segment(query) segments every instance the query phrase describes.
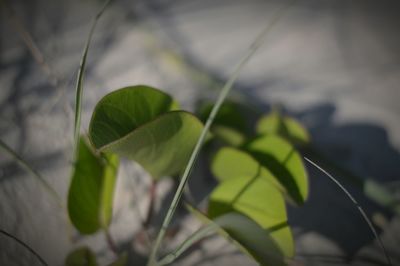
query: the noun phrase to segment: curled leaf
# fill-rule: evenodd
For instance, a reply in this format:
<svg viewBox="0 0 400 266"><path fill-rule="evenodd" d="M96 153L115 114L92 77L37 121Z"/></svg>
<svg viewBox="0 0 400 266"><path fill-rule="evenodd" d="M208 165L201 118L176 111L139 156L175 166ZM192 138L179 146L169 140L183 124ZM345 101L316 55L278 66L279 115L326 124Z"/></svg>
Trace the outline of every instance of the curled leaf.
<svg viewBox="0 0 400 266"><path fill-rule="evenodd" d="M92 141L96 148L103 152L110 153L115 153L121 156L126 157L137 162L152 175L155 180L165 176L170 176L178 174L186 164L200 134L203 127L202 123L193 115L184 111L171 111L176 109L177 105L170 96L156 89L145 86L135 86L121 89L107 95L97 104L91 120L89 133Z"/></svg>
<svg viewBox="0 0 400 266"><path fill-rule="evenodd" d="M70 219L76 228L83 234L90 234L95 232L99 229L108 227L112 217L112 208L114 191L119 163L118 156L110 154L108 155L102 155L96 154L86 142L82 136L79 143L79 148L76 162L73 170L71 183L68 196L68 211Z"/></svg>
<svg viewBox="0 0 400 266"><path fill-rule="evenodd" d="M214 224L218 226L217 233L232 243L242 252L262 265L269 266L276 266L285 265L285 252L276 240L276 236L271 235L269 231L264 229L258 224L244 215L236 212L228 212L212 220L211 219L195 209L187 205L188 210L196 216L200 220L207 225ZM282 238L281 241L288 241L289 239Z"/></svg>

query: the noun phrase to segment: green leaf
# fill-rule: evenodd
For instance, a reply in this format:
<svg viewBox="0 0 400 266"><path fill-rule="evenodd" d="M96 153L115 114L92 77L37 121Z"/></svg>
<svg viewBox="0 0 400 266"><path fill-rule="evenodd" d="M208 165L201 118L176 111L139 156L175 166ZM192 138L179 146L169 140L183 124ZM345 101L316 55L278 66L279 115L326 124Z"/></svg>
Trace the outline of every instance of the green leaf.
<svg viewBox="0 0 400 266"><path fill-rule="evenodd" d="M290 230L287 224L287 220L286 207L281 192L270 182L258 172L252 176L244 176L228 179L219 184L212 193L210 197L208 212L210 218L213 219L228 212L238 212L243 214L255 221L265 230L271 233L271 237L275 240L283 254L288 257L293 256L294 251L293 242Z"/></svg>
<svg viewBox="0 0 400 266"><path fill-rule="evenodd" d="M255 139L250 142L245 146L245 150L251 154L261 165L269 170L279 181L286 190L292 201L297 204L303 204L306 200L308 196L308 176L301 157L292 145L282 138L275 135L266 135Z"/></svg>
<svg viewBox="0 0 400 266"><path fill-rule="evenodd" d="M247 248L245 249L259 262L263 265L269 265L273 266L286 265L284 262L284 256L274 239L264 230L250 219L245 216L238 213L228 213L217 218L213 221L219 225L234 239L243 246Z"/></svg>
<svg viewBox="0 0 400 266"><path fill-rule="evenodd" d="M244 143L247 132L246 120L243 115L240 111L241 109L239 105L233 102L224 102L221 107L215 118L212 126L211 127L211 131L214 136L221 140L225 143L229 145L235 146L239 146ZM205 122L210 113L213 106L211 103L204 103L199 109L197 113L202 121Z"/></svg>
<svg viewBox="0 0 400 266"><path fill-rule="evenodd" d="M310 135L305 127L301 125L298 121L292 118L287 116L282 116L278 111L274 111L269 114L260 118L260 119L257 123L256 130L258 134L276 134L289 140L292 144L297 145L306 145L310 144Z"/></svg>
<svg viewBox="0 0 400 266"><path fill-rule="evenodd" d="M269 266L275 266L286 265L284 261L284 254L282 249L276 240L276 236L272 237L271 233L267 230L263 229L260 225L256 223L247 217L238 213L230 212L224 214L212 220L197 210L187 205L188 210L200 220L207 225L211 224L215 224L220 228L216 230L218 234L225 238L237 247L242 252L262 265ZM282 241L287 241L291 239L282 239Z"/></svg>
<svg viewBox="0 0 400 266"><path fill-rule="evenodd" d="M230 127L225 126L221 125L213 125L211 131L214 137L216 137L224 142L225 144L236 147L242 145L245 141L246 138L244 134Z"/></svg>
<svg viewBox="0 0 400 266"><path fill-rule="evenodd" d="M99 149L108 144L120 139L133 131L137 128L153 120L160 115L177 108L177 105L169 95L152 87L141 85L124 88L114 91L106 95L97 103L92 116L89 129L89 134L92 142L97 149Z"/></svg>
<svg viewBox="0 0 400 266"><path fill-rule="evenodd" d="M99 155L95 153L86 142L82 136L79 143L79 151L72 175L72 179L68 196L68 210L69 216L73 224L82 234L90 234L95 232L101 228L107 228L112 219L112 211L113 197L119 160L116 155Z"/></svg>
<svg viewBox="0 0 400 266"><path fill-rule="evenodd" d="M142 86L136 86L122 89L105 96L96 106L90 125L90 135L93 143L101 152L116 153L121 156L126 157L137 162L150 173L155 180L165 176L172 176L177 174L183 169L189 158L203 127L202 123L193 115L184 111L169 111L176 108L176 105L169 96L153 88Z"/></svg>
<svg viewBox="0 0 400 266"><path fill-rule="evenodd" d="M163 115L148 123L144 126L137 129L121 139L101 148L101 151L117 153L122 156L125 156L140 163L156 180L164 176L172 176L179 173L186 164L200 134L203 126L199 120L188 112L180 111L174 111Z"/></svg>
<svg viewBox="0 0 400 266"><path fill-rule="evenodd" d="M271 172L264 167L248 153L235 148L228 147L224 147L219 150L214 156L211 163L211 170L213 174L219 182L229 179L239 177L259 175L268 180L280 189L280 190L285 191L281 184L277 180L272 174Z"/></svg>
<svg viewBox="0 0 400 266"><path fill-rule="evenodd" d="M66 259L65 265L68 266L95 266L97 265L96 258L92 251L87 247L81 247L69 253Z"/></svg>
<svg viewBox="0 0 400 266"><path fill-rule="evenodd" d="M240 212L248 216L257 222L264 228L275 226L287 220L285 204L282 195L279 190L268 181L260 176L259 172L258 174L251 176L238 177L227 180L221 183L215 188L210 197L208 213L211 219L228 212L235 211Z"/></svg>

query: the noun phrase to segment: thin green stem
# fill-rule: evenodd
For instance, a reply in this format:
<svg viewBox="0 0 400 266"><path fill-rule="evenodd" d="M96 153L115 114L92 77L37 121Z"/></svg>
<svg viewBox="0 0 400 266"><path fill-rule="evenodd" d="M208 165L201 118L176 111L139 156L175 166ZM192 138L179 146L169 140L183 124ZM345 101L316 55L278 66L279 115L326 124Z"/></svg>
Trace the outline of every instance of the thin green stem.
<svg viewBox="0 0 400 266"><path fill-rule="evenodd" d="M118 255L118 250L114 240L112 237L112 236L108 228L104 228L104 231L107 243L111 251L116 255Z"/></svg>
<svg viewBox="0 0 400 266"><path fill-rule="evenodd" d="M66 209L61 198L60 198L58 194L46 180L34 169L19 155L10 147L5 143L1 140L0 141L0 147L10 155L13 157L16 162L28 172L36 178L43 187L55 201L59 207L65 210Z"/></svg>
<svg viewBox="0 0 400 266"><path fill-rule="evenodd" d="M143 223L144 229L147 230L150 225L154 210L154 206L156 195L157 181L153 179L152 178L151 186L150 184L149 197L150 199L148 209L147 216L144 222Z"/></svg>
<svg viewBox="0 0 400 266"><path fill-rule="evenodd" d="M272 21L257 37L250 47L247 52L234 69L232 74L222 89L216 102L207 120L186 167L169 209L165 217L161 228L159 232L149 258L148 264L149 266L156 265L156 257L167 229L171 221L183 192L185 185L192 170L207 134L222 104L226 98L238 76L241 70L262 44L265 37L275 24L288 8L291 5L287 5L280 9L274 16ZM295 2L292 0L291 4Z"/></svg>
<svg viewBox="0 0 400 266"><path fill-rule="evenodd" d="M83 95L83 83L84 73L86 65L86 62L88 51L94 31L98 21L111 1L112 0L107 0L99 11L96 15L92 24L81 59L80 65L78 73L76 86L75 105L74 133L74 138L75 142L74 149L74 158L76 157L78 150L79 139L81 120L82 97Z"/></svg>

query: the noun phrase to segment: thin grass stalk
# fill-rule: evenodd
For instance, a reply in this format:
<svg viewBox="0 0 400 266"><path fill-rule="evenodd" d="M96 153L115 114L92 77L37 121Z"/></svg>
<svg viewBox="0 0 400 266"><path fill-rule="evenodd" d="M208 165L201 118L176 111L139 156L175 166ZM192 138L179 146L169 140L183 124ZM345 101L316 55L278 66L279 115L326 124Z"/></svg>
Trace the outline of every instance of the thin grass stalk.
<svg viewBox="0 0 400 266"><path fill-rule="evenodd" d="M80 132L82 104L83 88L83 83L84 73L86 65L86 61L89 48L92 38L95 29L98 21L106 9L109 4L112 0L107 0L99 11L96 15L91 26L81 59L80 65L77 77L76 89L75 102L75 107L74 130L74 159L76 158L78 150L79 142L79 136Z"/></svg>
<svg viewBox="0 0 400 266"><path fill-rule="evenodd" d="M49 194L55 201L58 206L62 209L66 209L61 198L60 198L58 194L48 182L34 169L19 155L10 147L5 143L1 140L0 141L0 147L13 157L16 162L28 172L37 179L42 186Z"/></svg>
<svg viewBox="0 0 400 266"><path fill-rule="evenodd" d="M271 23L259 34L244 56L236 66L232 74L222 89L214 106L207 120L186 167L180 181L171 204L165 217L161 228L157 236L156 241L151 251L148 262L148 266L157 265L156 258L158 250L160 247L163 239L177 207L183 192L185 185L192 170L207 134L222 104L225 100L238 76L241 70L259 48L262 44L264 39L267 34L273 27L278 20L282 17L284 13L294 1L291 1L290 3L277 11L274 16Z"/></svg>
<svg viewBox="0 0 400 266"><path fill-rule="evenodd" d="M21 240L9 233L1 229L0 228L0 233L5 236L12 239L28 250L31 253L39 260L41 264L46 266L48 265L44 259L34 250L27 244Z"/></svg>
<svg viewBox="0 0 400 266"><path fill-rule="evenodd" d="M213 233L214 233L220 228L217 224L213 223L211 223L199 229L182 242L175 250L167 255L159 261L158 265L161 266L167 265L175 261L178 257L195 243L200 240L208 236Z"/></svg>
<svg viewBox="0 0 400 266"><path fill-rule="evenodd" d="M372 223L361 206L355 199L347 189L336 179L329 173L317 164L311 160L306 157L303 157L306 161L323 173L331 179L347 196L353 203L355 205L365 221L368 225L372 233L378 242L379 246L380 246L387 261L387 266L392 266L391 260L389 255L382 241Z"/></svg>
<svg viewBox="0 0 400 266"><path fill-rule="evenodd" d="M315 161L318 161L320 166L325 169L327 169L334 173L338 176L344 181L362 191L366 197L383 207L388 209L396 214L400 214L400 207L396 204L396 200L395 195L388 190L385 186L379 183L374 183L374 189L366 189L369 180L361 177L344 168L338 164L334 162L325 156L313 146L310 146L304 150L306 156L310 158Z"/></svg>

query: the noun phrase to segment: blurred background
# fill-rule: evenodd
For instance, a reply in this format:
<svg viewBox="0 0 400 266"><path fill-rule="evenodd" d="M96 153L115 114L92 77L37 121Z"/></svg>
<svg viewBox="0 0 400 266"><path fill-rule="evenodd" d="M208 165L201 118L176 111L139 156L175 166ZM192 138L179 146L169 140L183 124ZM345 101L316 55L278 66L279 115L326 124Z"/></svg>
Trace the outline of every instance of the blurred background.
<svg viewBox="0 0 400 266"><path fill-rule="evenodd" d="M231 96L250 105L261 114L269 111L273 105L280 105L286 113L295 117L311 132L314 147L332 161L363 179L377 181L398 200L400 192L400 87L400 1L311 0L295 2L269 32L262 47L242 71ZM214 99L236 64L245 53L256 36L272 19L274 13L289 1L250 0L246 1L114 0L97 25L89 52L84 87L82 132L87 132L89 118L96 102L106 93L128 85L145 84L160 88L177 98L185 109L194 111L198 100ZM72 158L74 89L80 58L93 18L104 2L97 0L52 1L48 0L1 0L0 6L0 138L25 159L66 199ZM314 169L309 168L311 194L308 202L301 208L288 207L289 222L293 227L297 253L292 265L384 265L385 260L368 227L355 207L331 181ZM89 244L106 264L110 258L102 234L82 238L68 231L64 216L37 181L2 150L0 154L0 228L16 236L31 246L51 265L63 265L66 254L75 246ZM130 247L132 239L139 226L137 215L144 212L148 203L147 192L150 180L139 166L126 163L120 172L116 194L114 219L111 231L120 247ZM400 265L400 220L394 211L379 205L365 194L363 187L343 179L343 183L366 210L368 216L372 217L393 260L394 265ZM179 265L251 265L255 263L213 238L180 260ZM0 235L0 265L41 265L32 255L10 238ZM202 200L211 184L204 164L199 163L189 184L198 200ZM157 192L160 196L157 207L162 212L171 198L167 190L173 186L167 179ZM130 264L141 265L140 254L130 254ZM189 231L196 222L188 217L183 218Z"/></svg>

